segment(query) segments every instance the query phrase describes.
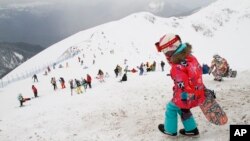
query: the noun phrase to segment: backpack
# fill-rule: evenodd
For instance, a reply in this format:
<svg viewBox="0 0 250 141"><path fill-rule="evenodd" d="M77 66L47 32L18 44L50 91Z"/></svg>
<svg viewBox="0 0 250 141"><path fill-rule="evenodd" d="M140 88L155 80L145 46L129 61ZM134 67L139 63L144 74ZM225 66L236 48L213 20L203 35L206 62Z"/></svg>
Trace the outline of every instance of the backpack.
<svg viewBox="0 0 250 141"><path fill-rule="evenodd" d="M207 64L203 64L202 67L203 74L208 74L209 73L209 69L210 69L208 65Z"/></svg>

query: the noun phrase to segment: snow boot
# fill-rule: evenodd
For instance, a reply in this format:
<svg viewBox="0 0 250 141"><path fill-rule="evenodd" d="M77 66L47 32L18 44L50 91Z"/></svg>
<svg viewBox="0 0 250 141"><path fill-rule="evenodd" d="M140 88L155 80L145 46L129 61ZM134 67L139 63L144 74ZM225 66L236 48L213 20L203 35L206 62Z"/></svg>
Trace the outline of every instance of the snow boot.
<svg viewBox="0 0 250 141"><path fill-rule="evenodd" d="M221 82L222 80L222 78L214 78L214 81L218 81Z"/></svg>
<svg viewBox="0 0 250 141"><path fill-rule="evenodd" d="M191 137L194 137L199 135L199 132L197 128L194 129L190 131L185 131L185 129L180 129L179 132L180 134Z"/></svg>
<svg viewBox="0 0 250 141"><path fill-rule="evenodd" d="M164 134L175 137L176 135L177 137L177 133L170 133L166 131L165 132L164 125L165 124L159 124L158 127L159 130Z"/></svg>

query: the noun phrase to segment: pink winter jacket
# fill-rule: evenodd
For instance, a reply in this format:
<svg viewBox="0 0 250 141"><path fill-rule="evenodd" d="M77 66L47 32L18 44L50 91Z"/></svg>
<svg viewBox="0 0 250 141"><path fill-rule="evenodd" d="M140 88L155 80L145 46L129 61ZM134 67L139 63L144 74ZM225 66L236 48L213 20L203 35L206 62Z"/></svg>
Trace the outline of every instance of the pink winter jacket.
<svg viewBox="0 0 250 141"><path fill-rule="evenodd" d="M200 65L195 57L191 55L187 56L186 60L182 62L179 64L171 64L171 68L170 73L171 77L174 82L174 86L173 88L174 94L172 100L172 102L176 104L179 108L184 109L189 109L197 106L201 104L202 104L205 99L204 89L205 89L202 78L202 69Z"/></svg>

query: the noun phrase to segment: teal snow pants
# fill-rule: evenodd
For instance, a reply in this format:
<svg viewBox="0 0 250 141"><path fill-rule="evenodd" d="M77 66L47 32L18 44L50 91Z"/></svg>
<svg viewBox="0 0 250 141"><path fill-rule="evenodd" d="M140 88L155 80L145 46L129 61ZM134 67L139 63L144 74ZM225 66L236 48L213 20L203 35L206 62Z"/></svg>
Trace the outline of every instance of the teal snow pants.
<svg viewBox="0 0 250 141"><path fill-rule="evenodd" d="M185 131L190 131L196 128L197 127L194 119L190 110L182 110L176 106L173 102L169 102L166 106L165 118L164 129L169 133L177 133L178 125L178 119L177 112L181 117L181 118Z"/></svg>

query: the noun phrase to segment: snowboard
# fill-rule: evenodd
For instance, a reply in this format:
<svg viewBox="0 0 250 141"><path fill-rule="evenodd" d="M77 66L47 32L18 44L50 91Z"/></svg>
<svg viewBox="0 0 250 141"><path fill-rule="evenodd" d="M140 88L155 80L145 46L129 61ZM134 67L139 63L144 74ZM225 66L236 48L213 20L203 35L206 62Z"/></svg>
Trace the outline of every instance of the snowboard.
<svg viewBox="0 0 250 141"><path fill-rule="evenodd" d="M220 106L215 99L216 97L214 91L207 89L206 91L205 89L205 94L206 98L202 105L200 105L200 107L207 120L212 123L216 125L223 125L227 123L228 119L226 114Z"/></svg>

